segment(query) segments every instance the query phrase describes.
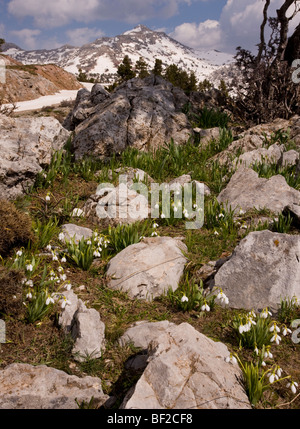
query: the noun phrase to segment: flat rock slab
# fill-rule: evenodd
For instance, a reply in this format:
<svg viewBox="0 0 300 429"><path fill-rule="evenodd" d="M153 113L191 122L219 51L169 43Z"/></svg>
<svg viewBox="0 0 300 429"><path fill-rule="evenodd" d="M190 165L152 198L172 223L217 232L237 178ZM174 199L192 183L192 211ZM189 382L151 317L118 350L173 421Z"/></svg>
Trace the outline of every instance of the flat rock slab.
<svg viewBox="0 0 300 429"><path fill-rule="evenodd" d="M62 232L64 235L64 240L70 241L74 239L76 243L77 243L82 240L83 237L86 240L92 237L93 233L91 229L83 227L78 226L73 224L66 224L62 226Z"/></svg>
<svg viewBox="0 0 300 429"><path fill-rule="evenodd" d="M26 364L13 364L0 371L0 409L78 409L77 400L79 404L84 401L88 403L94 398L94 406L100 407L110 398L102 392L101 379L94 377L87 376L82 378L75 376L71 376L62 371L45 366L33 366Z"/></svg>
<svg viewBox="0 0 300 429"><path fill-rule="evenodd" d="M269 179L259 178L258 173L249 168L240 168L232 177L226 188L219 194L218 199L219 203L227 203L233 209L243 210L246 211L254 208L258 209L268 209L274 213L281 213L287 205L292 204L300 205L300 192L289 186L283 176L279 175L274 176Z"/></svg>
<svg viewBox="0 0 300 429"><path fill-rule="evenodd" d="M178 288L178 284L183 273L187 260L182 251L187 252L187 248L180 239L176 239L168 237L156 237L152 238L145 238L140 243L132 245L123 250L110 261L108 265L107 275L110 279L108 286L112 289L127 292L130 297L150 301L155 298L164 294L170 288L174 291Z"/></svg>
<svg viewBox="0 0 300 429"><path fill-rule="evenodd" d="M220 268L215 277L215 286L221 288L229 299L229 306L233 308L261 310L266 307L270 307L274 310L278 310L278 306L282 299L295 296L300 300L300 236L276 233L268 231L251 232L245 239L243 239L234 251L232 257Z"/></svg>
<svg viewBox="0 0 300 429"><path fill-rule="evenodd" d="M149 362L143 374L134 388L129 391L120 408L125 409L251 409L250 404L243 387L240 382L241 372L238 365L226 364L225 360L229 355L229 351L223 343L213 341L197 331L186 322L178 326L169 326L168 330L155 338L149 345Z"/></svg>

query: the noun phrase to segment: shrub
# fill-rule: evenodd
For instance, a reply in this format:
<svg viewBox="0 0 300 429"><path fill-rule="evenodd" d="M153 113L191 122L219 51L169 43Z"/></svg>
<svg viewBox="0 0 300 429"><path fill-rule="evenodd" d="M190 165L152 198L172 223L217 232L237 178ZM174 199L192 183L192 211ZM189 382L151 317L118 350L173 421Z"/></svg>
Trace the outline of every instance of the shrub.
<svg viewBox="0 0 300 429"><path fill-rule="evenodd" d="M0 232L1 230L0 239L0 254L3 256L7 255L14 247L19 246L19 247L28 245L29 240L33 240L34 235L33 235L31 219L27 214L23 213L17 209L13 203L6 200L0 200L0 213L1 225Z"/></svg>
<svg viewBox="0 0 300 429"><path fill-rule="evenodd" d="M24 311L23 301L22 296L22 283L23 275L22 271L14 269L8 269L5 267L0 267L0 315L2 314L10 316L20 316Z"/></svg>

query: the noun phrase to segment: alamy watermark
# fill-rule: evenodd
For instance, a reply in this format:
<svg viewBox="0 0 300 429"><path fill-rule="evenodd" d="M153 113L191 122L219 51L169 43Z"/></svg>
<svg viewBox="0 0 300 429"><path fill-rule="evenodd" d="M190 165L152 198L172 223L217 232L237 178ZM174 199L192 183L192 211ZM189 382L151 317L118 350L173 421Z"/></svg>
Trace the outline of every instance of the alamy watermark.
<svg viewBox="0 0 300 429"><path fill-rule="evenodd" d="M98 186L96 193L98 201L96 208L96 214L101 219L129 219L136 221L150 217L154 219L163 218L170 219L172 215L176 219L186 219L186 229L201 229L204 223L204 184L199 182L189 183L182 185L175 183L171 185L165 183L161 184L151 182L150 189L143 182L137 182L129 185L127 179L127 175L120 175L119 180L119 186L115 187L112 183L103 183ZM149 197L151 209L149 211Z"/></svg>
<svg viewBox="0 0 300 429"><path fill-rule="evenodd" d="M5 59L0 58L0 84L5 84L6 82L6 64L4 60Z"/></svg>
<svg viewBox="0 0 300 429"><path fill-rule="evenodd" d="M300 83L300 59L295 59L292 64L292 68L295 68L294 72L292 74L292 79L293 83L298 84Z"/></svg>

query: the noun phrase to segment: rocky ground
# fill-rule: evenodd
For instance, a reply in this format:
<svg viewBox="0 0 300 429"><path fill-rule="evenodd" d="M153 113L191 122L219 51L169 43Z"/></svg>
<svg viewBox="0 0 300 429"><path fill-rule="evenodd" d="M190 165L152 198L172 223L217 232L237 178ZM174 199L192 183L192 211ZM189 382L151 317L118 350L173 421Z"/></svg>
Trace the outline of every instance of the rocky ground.
<svg viewBox="0 0 300 429"><path fill-rule="evenodd" d="M62 124L53 117L0 117L1 137L0 195L2 200L0 253L2 257L0 272L0 315L5 324L5 339L0 350L0 408L70 409L74 408L129 409L202 409L299 408L298 384L300 379L298 327L300 290L300 183L299 170L300 116L250 128L235 121L228 111L219 111L217 94L189 97L162 79L130 80L110 95L98 84L90 91L80 90L74 107ZM153 183L167 183L173 190L170 218L159 203L155 218L150 219L149 196ZM183 205L177 198L183 186L192 183L203 188L204 205ZM193 214L201 217L203 209L203 227L190 230L185 227ZM203 110L203 105L215 106L214 111ZM103 211L114 215L101 219ZM256 382L249 384L249 371ZM138 192L146 187L145 195Z"/></svg>

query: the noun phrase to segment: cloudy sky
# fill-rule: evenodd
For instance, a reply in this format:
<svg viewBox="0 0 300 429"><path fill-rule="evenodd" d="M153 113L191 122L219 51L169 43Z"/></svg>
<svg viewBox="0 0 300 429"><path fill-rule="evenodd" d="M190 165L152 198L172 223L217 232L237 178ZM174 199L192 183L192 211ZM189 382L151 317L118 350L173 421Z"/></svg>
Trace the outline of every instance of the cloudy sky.
<svg viewBox="0 0 300 429"><path fill-rule="evenodd" d="M119 35L139 24L143 24L154 30L164 31L173 38L188 46L198 49L218 49L225 52L234 53L237 46L253 50L258 42L259 28L261 23L264 0L48 0L0 0L0 37L4 37L6 41L15 43L24 49L48 49L55 48L67 43L77 47L103 36L109 37ZM276 9L284 2L280 0L271 0L270 14L275 17ZM291 30L300 22L299 12L292 23Z"/></svg>

